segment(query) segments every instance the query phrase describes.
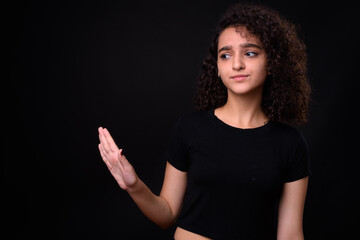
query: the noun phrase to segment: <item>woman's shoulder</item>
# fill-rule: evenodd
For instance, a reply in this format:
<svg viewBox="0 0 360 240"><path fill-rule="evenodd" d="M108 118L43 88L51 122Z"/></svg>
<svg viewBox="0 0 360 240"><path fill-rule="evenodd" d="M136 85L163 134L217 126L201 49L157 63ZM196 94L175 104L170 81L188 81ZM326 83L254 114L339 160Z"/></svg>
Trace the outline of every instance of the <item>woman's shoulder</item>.
<svg viewBox="0 0 360 240"><path fill-rule="evenodd" d="M272 123L272 128L276 134L277 135L281 138L287 141L297 141L300 139L304 140L304 136L301 130L297 127L293 125L287 123L281 122L276 122Z"/></svg>
<svg viewBox="0 0 360 240"><path fill-rule="evenodd" d="M210 110L198 110L196 111L191 111L180 114L179 117L178 117L175 125L185 130L186 129L190 130L204 125L204 123L208 122L210 112L208 111Z"/></svg>

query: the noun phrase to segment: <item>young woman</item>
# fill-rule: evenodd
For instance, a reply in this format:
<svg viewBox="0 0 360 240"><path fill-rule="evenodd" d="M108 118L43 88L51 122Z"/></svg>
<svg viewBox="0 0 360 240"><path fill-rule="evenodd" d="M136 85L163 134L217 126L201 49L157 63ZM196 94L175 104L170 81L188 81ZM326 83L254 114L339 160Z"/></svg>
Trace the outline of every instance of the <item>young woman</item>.
<svg viewBox="0 0 360 240"><path fill-rule="evenodd" d="M303 239L303 211L310 171L306 143L302 134L290 124L306 121L310 89L307 78L305 46L299 38L294 25L288 22L275 11L261 5L247 4L238 4L231 7L221 19L216 29L209 55L204 61L196 101L197 111L182 116L175 124L167 153L167 162L163 186L159 196L154 195L136 174L132 166L116 145L107 129L99 127L99 150L102 158L121 188L127 191L146 217L165 229L177 222L174 238L178 240L207 239L265 239L292 240Z"/></svg>

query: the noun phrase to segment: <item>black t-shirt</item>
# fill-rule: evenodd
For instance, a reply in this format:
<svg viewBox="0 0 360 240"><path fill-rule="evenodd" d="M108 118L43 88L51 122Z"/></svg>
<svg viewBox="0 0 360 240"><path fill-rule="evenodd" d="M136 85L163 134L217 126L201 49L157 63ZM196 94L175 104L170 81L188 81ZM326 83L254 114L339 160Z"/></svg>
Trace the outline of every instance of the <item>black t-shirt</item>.
<svg viewBox="0 0 360 240"><path fill-rule="evenodd" d="M167 153L167 159L170 164L179 170L188 172L187 187L181 212L177 222L178 226L189 231L214 239L234 239L241 240L260 239L265 240L276 239L277 217L278 204L284 182L294 181L310 175L309 161L306 141L301 133L295 128L284 123L269 122L263 126L250 129L244 129L236 128L226 124L216 117L213 110L189 113L180 117L174 126Z"/></svg>

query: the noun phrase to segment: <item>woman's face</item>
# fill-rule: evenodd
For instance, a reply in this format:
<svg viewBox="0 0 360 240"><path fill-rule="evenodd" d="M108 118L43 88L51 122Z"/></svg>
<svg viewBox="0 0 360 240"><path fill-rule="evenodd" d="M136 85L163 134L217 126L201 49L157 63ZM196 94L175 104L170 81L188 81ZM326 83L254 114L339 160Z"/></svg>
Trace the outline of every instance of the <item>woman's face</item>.
<svg viewBox="0 0 360 240"><path fill-rule="evenodd" d="M228 27L220 34L218 44L218 56L217 61L218 73L227 89L233 93L239 95L246 94L258 90L262 90L267 74L267 65L266 54L258 38L250 35L245 27Z"/></svg>

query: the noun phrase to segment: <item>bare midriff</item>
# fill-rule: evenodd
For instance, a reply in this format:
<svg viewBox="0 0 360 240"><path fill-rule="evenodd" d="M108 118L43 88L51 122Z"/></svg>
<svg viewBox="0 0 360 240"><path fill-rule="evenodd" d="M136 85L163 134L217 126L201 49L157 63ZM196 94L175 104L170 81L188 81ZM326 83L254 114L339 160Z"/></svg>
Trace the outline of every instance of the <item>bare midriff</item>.
<svg viewBox="0 0 360 240"><path fill-rule="evenodd" d="M177 240L211 240L211 239L200 235L186 230L179 227L177 227L174 235L174 239Z"/></svg>

